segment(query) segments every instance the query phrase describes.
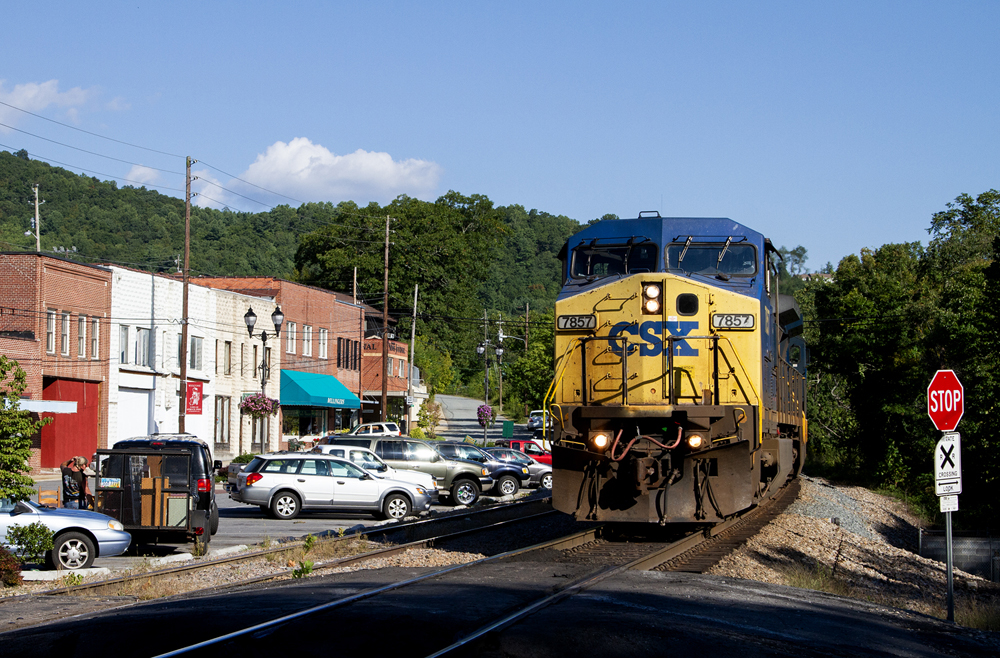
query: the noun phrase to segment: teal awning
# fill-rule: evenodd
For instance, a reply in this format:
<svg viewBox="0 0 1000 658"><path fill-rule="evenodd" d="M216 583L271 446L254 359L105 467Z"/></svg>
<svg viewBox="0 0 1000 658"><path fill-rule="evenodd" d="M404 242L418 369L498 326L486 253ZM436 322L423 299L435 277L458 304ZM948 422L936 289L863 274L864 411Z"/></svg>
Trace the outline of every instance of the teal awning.
<svg viewBox="0 0 1000 658"><path fill-rule="evenodd" d="M359 409L361 405L358 397L354 394L335 377L318 373L289 370L281 370L280 385L280 405L285 406L302 406Z"/></svg>

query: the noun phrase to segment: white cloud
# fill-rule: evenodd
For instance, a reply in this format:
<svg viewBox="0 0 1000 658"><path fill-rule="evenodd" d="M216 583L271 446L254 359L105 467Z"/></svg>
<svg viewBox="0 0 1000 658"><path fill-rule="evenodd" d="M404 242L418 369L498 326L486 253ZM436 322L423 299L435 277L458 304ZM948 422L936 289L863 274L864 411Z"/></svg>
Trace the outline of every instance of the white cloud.
<svg viewBox="0 0 1000 658"><path fill-rule="evenodd" d="M124 178L131 185L145 185L154 184L160 177L158 172L152 168L140 165L134 165L129 171Z"/></svg>
<svg viewBox="0 0 1000 658"><path fill-rule="evenodd" d="M120 96L116 97L106 104L107 109L114 111L123 111L131 109L131 104L124 99L124 98Z"/></svg>
<svg viewBox="0 0 1000 658"><path fill-rule="evenodd" d="M42 83L29 83L19 84L8 90L4 80L0 80L0 100L21 109L33 112L38 112L52 106L67 108L65 116L72 121L76 121L76 108L84 103L93 95L93 91L77 87L62 92L58 90L59 82L53 79ZM7 106L0 105L0 122L10 125L15 125L27 115Z"/></svg>
<svg viewBox="0 0 1000 658"><path fill-rule="evenodd" d="M416 198L427 198L435 193L443 169L436 163L419 159L394 160L390 154L382 152L371 152L360 149L348 155L338 155L306 138L298 137L287 143L278 141L257 157L241 178L261 187L304 201L332 201L353 200L362 205L370 201L385 203L403 193ZM261 198L262 191L242 185L239 192L255 198ZM289 202L281 198L280 203Z"/></svg>

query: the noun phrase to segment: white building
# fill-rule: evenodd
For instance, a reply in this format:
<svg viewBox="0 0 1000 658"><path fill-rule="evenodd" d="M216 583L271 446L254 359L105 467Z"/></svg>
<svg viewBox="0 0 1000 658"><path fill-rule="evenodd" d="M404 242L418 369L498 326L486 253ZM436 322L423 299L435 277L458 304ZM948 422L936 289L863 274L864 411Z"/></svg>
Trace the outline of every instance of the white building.
<svg viewBox="0 0 1000 658"><path fill-rule="evenodd" d="M215 459L227 460L245 452L257 452L279 449L279 423L277 417L255 421L240 414L239 403L243 396L261 391L260 362L265 358L259 330L274 333L269 318L275 307L274 300L188 284L188 382L201 386L201 408L184 409L184 429L212 445ZM180 379L183 285L180 279L113 266L109 383L109 447L121 439L153 433L178 432L181 414ZM280 349L270 350L278 342L269 340L270 373L265 392L268 397L279 399ZM249 336L243 316L251 306L259 319L254 338Z"/></svg>

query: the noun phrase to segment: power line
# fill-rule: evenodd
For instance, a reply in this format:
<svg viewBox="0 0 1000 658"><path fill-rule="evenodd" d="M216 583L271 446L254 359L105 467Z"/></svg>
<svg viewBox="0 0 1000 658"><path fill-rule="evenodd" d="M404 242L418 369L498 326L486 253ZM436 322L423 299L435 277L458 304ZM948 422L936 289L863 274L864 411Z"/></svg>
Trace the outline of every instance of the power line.
<svg viewBox="0 0 1000 658"><path fill-rule="evenodd" d="M179 158L183 158L183 156L138 145L109 137L54 120L13 105L0 100L0 104L24 113L77 131L131 147Z"/></svg>
<svg viewBox="0 0 1000 658"><path fill-rule="evenodd" d="M100 157L123 163L181 176L186 175L182 173L154 167L106 155L74 146L25 131L0 122L0 126L52 143L72 149Z"/></svg>

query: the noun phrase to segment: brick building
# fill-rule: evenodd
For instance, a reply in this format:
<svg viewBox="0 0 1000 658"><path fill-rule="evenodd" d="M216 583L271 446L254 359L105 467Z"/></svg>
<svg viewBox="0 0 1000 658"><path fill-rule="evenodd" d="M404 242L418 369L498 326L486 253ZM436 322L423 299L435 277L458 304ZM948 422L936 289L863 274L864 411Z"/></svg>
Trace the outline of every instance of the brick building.
<svg viewBox="0 0 1000 658"><path fill-rule="evenodd" d="M42 418L54 419L34 439L30 464L33 470L54 468L72 456L81 455L89 458L98 447L106 447L109 435L108 386L110 355L109 331L112 273L108 268L84 264L45 254L17 252L0 254L0 353L18 361L27 374L27 386L21 406Z"/></svg>

